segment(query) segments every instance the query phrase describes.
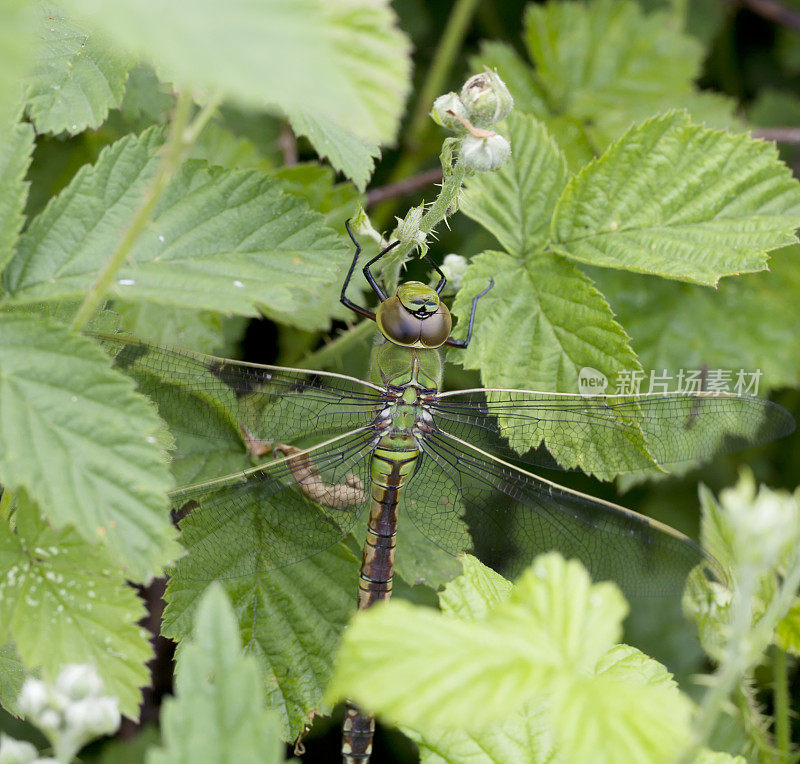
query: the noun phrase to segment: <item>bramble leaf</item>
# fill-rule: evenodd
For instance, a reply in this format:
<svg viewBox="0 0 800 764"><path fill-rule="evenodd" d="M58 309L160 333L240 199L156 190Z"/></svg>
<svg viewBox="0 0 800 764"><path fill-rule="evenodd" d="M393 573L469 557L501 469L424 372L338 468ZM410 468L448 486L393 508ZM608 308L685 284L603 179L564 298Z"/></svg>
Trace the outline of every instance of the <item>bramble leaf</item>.
<svg viewBox="0 0 800 764"><path fill-rule="evenodd" d="M19 693L25 678L25 670L16 651L16 647L13 642L9 642L0 647L0 704L6 710L12 713L16 713L16 704Z"/></svg>
<svg viewBox="0 0 800 764"><path fill-rule="evenodd" d="M663 276L702 284L715 285L721 276L764 269L767 251L796 241L794 231L800 223L800 185L788 168L778 160L775 146L746 136L711 130L691 123L686 113L672 112L635 126L570 180L556 207L551 229L552 247L556 252L580 262Z"/></svg>
<svg viewBox="0 0 800 764"><path fill-rule="evenodd" d="M320 157L327 158L333 167L342 172L353 181L357 188L363 192L372 174L376 158L380 157L380 149L375 142L364 140L334 121L319 116L306 109L291 112L290 121L292 128L296 134L307 137Z"/></svg>
<svg viewBox="0 0 800 764"><path fill-rule="evenodd" d="M119 698L121 712L131 718L138 718L141 695L139 688L147 684L149 675L146 665L152 654L148 633L136 623L146 614L143 602L125 581L125 577L104 549L82 539L72 529L56 530L48 527L38 518L39 508L20 494L18 501L16 534L4 523L0 525L0 622L3 632L0 639L14 638L19 656L28 668L41 667L46 677L54 678L66 663L91 663L96 667L108 691Z"/></svg>
<svg viewBox="0 0 800 764"><path fill-rule="evenodd" d="M0 140L0 272L13 255L14 248L24 221L23 211L28 194L29 183L24 180L27 171L30 164L34 145L34 132L32 126L22 122L7 129Z"/></svg>
<svg viewBox="0 0 800 764"><path fill-rule="evenodd" d="M355 606L358 561L342 544L289 567L267 571L257 571L251 578L223 581L224 587L232 602L245 650L257 659L266 683L267 707L277 710L281 723L281 734L284 739L293 739L302 731L314 713L327 713L330 707L323 701L323 691L332 670L333 658L342 632ZM179 564L167 587L163 633L174 640L188 636L198 603L209 584L200 580L203 571L191 567L191 548L189 557ZM236 532L230 536L232 545L239 544L243 555L253 553L252 541Z"/></svg>
<svg viewBox="0 0 800 764"><path fill-rule="evenodd" d="M243 315L265 314L274 319L306 329L326 327L338 305L341 277L351 256L344 243L302 199L283 193L280 182L261 170L229 171L192 160L184 164L163 194L147 230L138 238L128 262L121 268L109 294L130 302L158 302L168 305ZM14 303L81 298L119 241L122 226L131 218L156 170L162 134L156 127L138 136L129 135L104 150L93 167L83 167L64 191L35 219L20 240L19 249L2 276Z"/></svg>
<svg viewBox="0 0 800 764"><path fill-rule="evenodd" d="M26 97L28 113L39 133L66 133L73 135L87 128L96 128L104 122L109 110L120 105L128 72L134 62L133 58L86 28L79 22L67 18L55 7L39 6L37 32L41 40L34 68L28 80Z"/></svg>
<svg viewBox="0 0 800 764"><path fill-rule="evenodd" d="M149 749L146 761L150 764L170 764L202 762L231 762L256 761L273 764L284 760L277 716L265 709L261 673L257 662L251 654L243 655L235 613L221 585L215 583L203 596L198 605L192 637L182 643L176 670L176 696L166 700L162 712L163 747Z"/></svg>
<svg viewBox="0 0 800 764"><path fill-rule="evenodd" d="M32 66L36 51L36 31L37 10L36 5L28 0L6 0L3 4L3 22L0 26L0 125L5 130L19 118L23 105L24 90L23 81Z"/></svg>
<svg viewBox="0 0 800 764"><path fill-rule="evenodd" d="M121 44L155 63L163 79L185 86L200 86L211 92L218 91L244 104L262 108L266 104L276 104L287 114L303 108L341 125L347 125L360 137L377 143L393 141L410 84L409 39L397 28L395 15L386 0L266 0L255 4L246 0L231 0L223 5L210 0L181 0L165 5L157 0L120 0L96 14L93 0L67 0L67 5Z"/></svg>
<svg viewBox="0 0 800 764"><path fill-rule="evenodd" d="M659 374L668 373L676 381L680 371L721 370L726 376L728 389L734 392L741 373L744 389L755 382L749 393L762 395L776 388L797 386L800 382L800 350L794 329L800 322L800 247L792 246L771 253L768 272L722 279L717 290L610 269L592 269L590 273L629 333L644 368Z"/></svg>
<svg viewBox="0 0 800 764"><path fill-rule="evenodd" d="M105 545L130 579L142 582L155 574L179 552L169 515L166 494L171 485L165 454L157 443L160 424L153 408L134 391L132 381L110 368L108 358L88 339L70 334L64 327L51 321L19 314L0 314L0 480L9 490L24 487L56 526L71 524L88 543Z"/></svg>

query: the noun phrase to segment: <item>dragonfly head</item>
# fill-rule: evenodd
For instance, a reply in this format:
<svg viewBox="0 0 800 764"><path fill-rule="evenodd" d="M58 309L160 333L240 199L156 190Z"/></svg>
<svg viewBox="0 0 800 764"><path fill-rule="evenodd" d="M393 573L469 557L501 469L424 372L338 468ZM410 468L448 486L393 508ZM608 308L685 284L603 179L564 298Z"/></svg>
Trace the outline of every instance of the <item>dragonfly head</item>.
<svg viewBox="0 0 800 764"><path fill-rule="evenodd" d="M376 320L381 333L390 341L400 346L423 348L438 348L448 339L452 325L451 317L448 309L440 300L436 290L418 281L409 281L399 285L395 295L381 303L376 314Z"/></svg>

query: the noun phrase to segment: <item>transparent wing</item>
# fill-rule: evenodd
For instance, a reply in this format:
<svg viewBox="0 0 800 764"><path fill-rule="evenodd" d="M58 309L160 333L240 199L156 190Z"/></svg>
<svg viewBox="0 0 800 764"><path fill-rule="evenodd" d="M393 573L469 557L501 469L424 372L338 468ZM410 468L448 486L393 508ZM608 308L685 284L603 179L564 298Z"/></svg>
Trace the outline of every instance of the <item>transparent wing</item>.
<svg viewBox="0 0 800 764"><path fill-rule="evenodd" d="M587 397L520 390L477 389L438 394L431 404L431 411L439 429L470 443L539 466L563 469L579 468L590 474L604 474L653 469L656 465L667 466L689 461L705 461L717 455L772 441L793 431L795 423L790 413L778 405L757 397L706 393Z"/></svg>
<svg viewBox="0 0 800 764"><path fill-rule="evenodd" d="M381 388L352 377L330 373L245 363L157 345L117 335L99 335L98 339L113 355L115 365L136 380L141 391L151 397L161 408L169 411L170 427L208 439L230 438L230 431L261 441L292 442L309 436L324 437L345 433L370 423L382 401ZM228 421L230 429L222 432L219 423L221 418Z"/></svg>
<svg viewBox="0 0 800 764"><path fill-rule="evenodd" d="M509 575L516 575L538 554L555 549L567 558L581 559L595 580L613 580L630 597L676 595L681 592L690 569L709 559L694 541L668 527L616 505L574 492L521 470L444 433L432 433L423 441L424 462L408 484L402 510L426 537L452 554L470 550L486 563ZM402 556L402 538L397 553Z"/></svg>
<svg viewBox="0 0 800 764"><path fill-rule="evenodd" d="M253 576L259 572L289 565L323 551L347 535L369 502L369 459L373 438L371 430L365 429L333 439L308 450L298 450L287 457L234 475L181 489L172 494L174 508L179 515L182 541L188 553L177 565L179 575L194 580L232 579Z"/></svg>

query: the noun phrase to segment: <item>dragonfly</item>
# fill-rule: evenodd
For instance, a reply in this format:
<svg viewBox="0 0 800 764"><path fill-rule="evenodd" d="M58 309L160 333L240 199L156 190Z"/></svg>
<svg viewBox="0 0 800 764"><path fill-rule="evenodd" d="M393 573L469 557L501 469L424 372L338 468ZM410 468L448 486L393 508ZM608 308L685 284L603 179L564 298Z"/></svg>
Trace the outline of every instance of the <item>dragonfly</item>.
<svg viewBox="0 0 800 764"><path fill-rule="evenodd" d="M182 576L203 581L252 577L320 554L359 528L365 533L357 595L359 610L391 598L397 533L415 533L430 541L430 549L455 555L469 551L509 575L550 549L583 562L594 579L614 580L629 597L679 593L691 569L712 561L698 544L678 531L633 511L561 486L541 473L556 469L581 470L590 474L636 472L707 460L717 455L780 438L795 429L792 415L772 402L752 396L701 392L590 396L516 389L442 390L443 347L467 348L480 301L494 283L473 297L465 338L452 338L452 317L441 296L447 278L429 256L424 256L439 278L436 286L405 280L390 297L371 271L399 242L393 242L365 264L362 273L378 299L375 312L346 297L362 250L346 224L356 250L341 289L341 303L378 326L368 380L333 372L240 362L162 346L119 335L101 336L119 368L137 378L141 390L154 400L168 425L208 451L235 432L260 464L176 490L172 496L187 553L177 564ZM343 717L342 752L344 764L367 764L371 753L375 718L348 701Z"/></svg>

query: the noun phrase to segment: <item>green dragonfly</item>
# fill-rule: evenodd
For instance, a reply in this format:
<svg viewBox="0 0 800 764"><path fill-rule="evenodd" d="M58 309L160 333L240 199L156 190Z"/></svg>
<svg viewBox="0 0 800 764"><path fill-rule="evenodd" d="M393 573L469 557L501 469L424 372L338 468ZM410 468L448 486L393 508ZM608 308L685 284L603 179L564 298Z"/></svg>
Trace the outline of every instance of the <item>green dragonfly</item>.
<svg viewBox="0 0 800 764"><path fill-rule="evenodd" d="M679 592L690 570L707 559L696 542L668 527L622 507L567 489L522 467L581 469L590 474L644 470L709 459L717 454L773 440L792 431L795 421L785 409L760 398L726 394L653 394L591 397L516 389L476 389L441 392L442 346L468 346L479 301L493 285L474 297L465 340L451 338L451 315L439 296L447 281L439 268L428 259L440 278L435 288L413 281L403 283L388 297L370 270L398 241L365 264L363 274L380 301L375 313L345 296L361 251L348 226L356 251L342 288L341 301L355 312L376 322L379 333L373 348L369 381L335 373L238 362L115 336L103 336L119 367L134 376L172 428L207 446L235 430L254 456L269 453L258 466L177 490L173 497L187 554L177 565L182 576L202 580L245 578L297 562L324 551L356 529L360 516L368 516L358 592L359 609L391 597L397 523L452 554L471 551L493 566L512 572L549 549L582 560L595 579L614 579L630 597ZM343 762L364 764L370 757L374 719L347 703L343 728Z"/></svg>

